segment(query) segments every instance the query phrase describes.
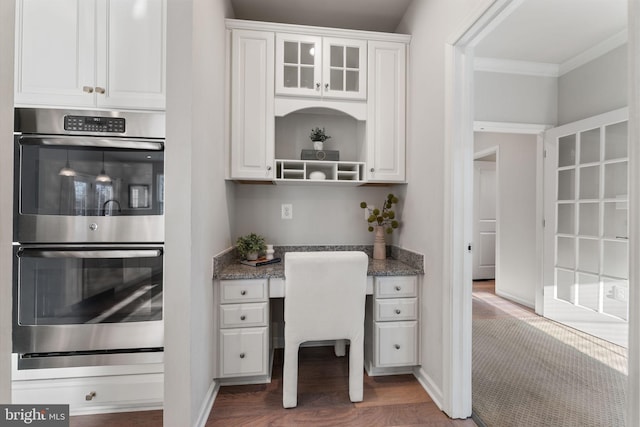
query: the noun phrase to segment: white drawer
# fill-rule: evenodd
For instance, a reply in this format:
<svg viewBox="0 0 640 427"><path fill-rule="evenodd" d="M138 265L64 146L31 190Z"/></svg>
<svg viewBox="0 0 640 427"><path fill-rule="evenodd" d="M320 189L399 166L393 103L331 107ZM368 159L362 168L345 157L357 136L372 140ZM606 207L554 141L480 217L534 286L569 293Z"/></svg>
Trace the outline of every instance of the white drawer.
<svg viewBox="0 0 640 427"><path fill-rule="evenodd" d="M418 364L418 329L416 320L409 322L385 322L375 323L375 353L374 362L377 367L412 366Z"/></svg>
<svg viewBox="0 0 640 427"><path fill-rule="evenodd" d="M375 278L375 296L378 298L417 297L417 276L383 276Z"/></svg>
<svg viewBox="0 0 640 427"><path fill-rule="evenodd" d="M267 279L243 279L241 280L221 280L220 283L221 289L220 296L222 304L231 303L258 302L268 301L268 290Z"/></svg>
<svg viewBox="0 0 640 427"><path fill-rule="evenodd" d="M268 326L268 303L232 304L220 305L220 328L234 328L245 327Z"/></svg>
<svg viewBox="0 0 640 427"><path fill-rule="evenodd" d="M376 299L375 304L375 321L392 321L413 320L417 320L417 298L382 299Z"/></svg>
<svg viewBox="0 0 640 427"><path fill-rule="evenodd" d="M256 376L261 375L266 375L268 370L269 351L268 334L268 327L256 328L226 329L220 330L220 377Z"/></svg>

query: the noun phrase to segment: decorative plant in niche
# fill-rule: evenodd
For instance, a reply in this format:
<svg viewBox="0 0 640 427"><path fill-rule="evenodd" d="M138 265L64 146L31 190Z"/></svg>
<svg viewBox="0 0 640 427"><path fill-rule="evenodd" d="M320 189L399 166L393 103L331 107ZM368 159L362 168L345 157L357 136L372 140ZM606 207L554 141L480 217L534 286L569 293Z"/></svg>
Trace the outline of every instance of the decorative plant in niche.
<svg viewBox="0 0 640 427"><path fill-rule="evenodd" d="M247 235L239 237L236 242L236 248L241 257L245 257L248 259L257 259L260 253L264 253L266 251L266 247L265 238L255 233L251 233Z"/></svg>
<svg viewBox="0 0 640 427"><path fill-rule="evenodd" d="M316 127L311 130L309 137L313 143L314 149L317 150L323 150L323 144L326 140L331 138L332 136L326 135L324 126L321 130L319 127Z"/></svg>
<svg viewBox="0 0 640 427"><path fill-rule="evenodd" d="M368 231L372 232L375 230L375 226L379 226L383 227L387 234L391 234L393 230L399 227L399 222L396 218L395 212L393 209L393 205L398 203L399 199L395 195L390 193L385 199L382 205L382 210L369 207L366 202L361 202L360 207L369 211L369 215L367 221L369 224Z"/></svg>

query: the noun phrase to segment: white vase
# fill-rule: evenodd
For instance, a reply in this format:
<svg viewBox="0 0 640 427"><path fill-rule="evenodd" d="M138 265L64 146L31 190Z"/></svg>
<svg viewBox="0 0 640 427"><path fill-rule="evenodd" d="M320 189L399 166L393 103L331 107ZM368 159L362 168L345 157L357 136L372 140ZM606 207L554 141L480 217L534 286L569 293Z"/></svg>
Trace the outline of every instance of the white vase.
<svg viewBox="0 0 640 427"><path fill-rule="evenodd" d="M246 259L251 261L253 260L257 260L259 255L258 252L253 252L251 253L247 253L246 258Z"/></svg>
<svg viewBox="0 0 640 427"><path fill-rule="evenodd" d="M273 245L267 245L266 254L266 259L268 260L272 260L274 257L274 252Z"/></svg>
<svg viewBox="0 0 640 427"><path fill-rule="evenodd" d="M323 141L313 141L313 144L314 150L319 151L323 150Z"/></svg>
<svg viewBox="0 0 640 427"><path fill-rule="evenodd" d="M375 229L374 247L373 254L373 258L378 260L382 260L386 259L386 253L385 232L385 228L382 226L376 226Z"/></svg>

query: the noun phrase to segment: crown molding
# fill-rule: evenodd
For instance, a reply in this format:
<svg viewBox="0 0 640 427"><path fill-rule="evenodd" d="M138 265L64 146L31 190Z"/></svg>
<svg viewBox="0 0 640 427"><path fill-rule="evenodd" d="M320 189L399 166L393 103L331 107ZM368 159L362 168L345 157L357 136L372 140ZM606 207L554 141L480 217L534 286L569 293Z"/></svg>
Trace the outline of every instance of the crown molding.
<svg viewBox="0 0 640 427"><path fill-rule="evenodd" d="M560 76L565 74L589 62L594 60L607 53L627 43L628 37L628 32L626 28L618 33L599 43L559 65Z"/></svg>
<svg viewBox="0 0 640 427"><path fill-rule="evenodd" d="M525 75L549 77L559 77L559 66L555 64L515 60L493 58L479 57L475 57L474 70L477 71Z"/></svg>

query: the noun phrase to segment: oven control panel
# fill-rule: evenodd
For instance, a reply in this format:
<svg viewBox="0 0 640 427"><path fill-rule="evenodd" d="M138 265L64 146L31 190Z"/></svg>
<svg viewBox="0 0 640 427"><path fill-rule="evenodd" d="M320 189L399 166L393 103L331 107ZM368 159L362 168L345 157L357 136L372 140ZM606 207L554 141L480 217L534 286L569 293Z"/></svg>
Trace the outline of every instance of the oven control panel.
<svg viewBox="0 0 640 427"><path fill-rule="evenodd" d="M64 118L64 129L68 131L104 132L115 133L125 133L125 119L120 117L81 116L65 115Z"/></svg>

